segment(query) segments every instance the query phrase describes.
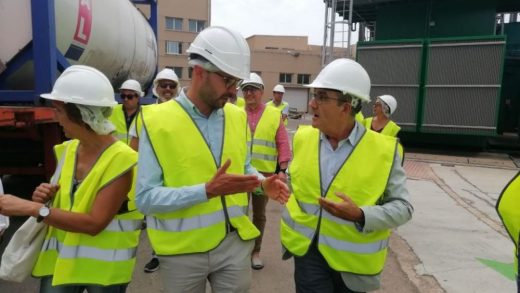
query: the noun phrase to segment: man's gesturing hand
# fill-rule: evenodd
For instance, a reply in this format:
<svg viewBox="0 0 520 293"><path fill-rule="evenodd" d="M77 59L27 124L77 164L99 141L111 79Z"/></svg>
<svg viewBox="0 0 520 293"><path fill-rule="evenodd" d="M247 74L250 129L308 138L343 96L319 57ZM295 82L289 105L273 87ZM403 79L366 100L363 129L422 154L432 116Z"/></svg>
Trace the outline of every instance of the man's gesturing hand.
<svg viewBox="0 0 520 293"><path fill-rule="evenodd" d="M216 196L232 194L244 192L251 192L260 185L260 181L256 175L243 175L227 174L226 172L231 164L231 160L228 159L225 164L221 166L211 180L207 182L205 186L207 197L211 198Z"/></svg>
<svg viewBox="0 0 520 293"><path fill-rule="evenodd" d="M277 201L281 204L285 204L289 198L289 189L285 183L280 179L278 175L275 174L265 179L262 183L263 190L265 195L272 199Z"/></svg>
<svg viewBox="0 0 520 293"><path fill-rule="evenodd" d="M319 198L319 202L320 206L333 215L337 217L341 218L345 220L358 222L362 220L364 216L362 211L352 200L352 199L341 192L336 192L334 193L344 201L340 202L335 202L325 198Z"/></svg>

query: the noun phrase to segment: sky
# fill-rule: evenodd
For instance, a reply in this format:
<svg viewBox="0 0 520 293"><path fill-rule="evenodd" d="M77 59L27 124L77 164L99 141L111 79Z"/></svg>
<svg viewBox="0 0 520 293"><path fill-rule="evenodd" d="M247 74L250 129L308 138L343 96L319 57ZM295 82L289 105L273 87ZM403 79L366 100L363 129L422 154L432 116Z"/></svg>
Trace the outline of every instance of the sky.
<svg viewBox="0 0 520 293"><path fill-rule="evenodd" d="M211 25L219 25L228 27L236 30L242 33L246 38L252 35L279 35L302 36L308 36L309 44L318 45L323 45L323 40L325 5L323 0L211 0Z"/></svg>

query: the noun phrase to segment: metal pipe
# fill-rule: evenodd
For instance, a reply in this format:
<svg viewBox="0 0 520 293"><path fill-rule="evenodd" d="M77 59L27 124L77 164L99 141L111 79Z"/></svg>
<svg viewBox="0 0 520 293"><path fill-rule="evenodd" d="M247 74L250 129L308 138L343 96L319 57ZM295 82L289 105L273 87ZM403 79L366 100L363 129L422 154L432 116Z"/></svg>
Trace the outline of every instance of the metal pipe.
<svg viewBox="0 0 520 293"><path fill-rule="evenodd" d="M329 4L325 3L325 7L324 26L324 30L323 39L321 65L323 68L325 64L326 52L326 43L327 37L328 19L328 5Z"/></svg>
<svg viewBox="0 0 520 293"><path fill-rule="evenodd" d="M337 0L332 0L332 9L331 13L330 30L331 33L330 34L329 57L327 61L327 63L328 63L333 60L334 50L335 27L335 22L336 8Z"/></svg>
<svg viewBox="0 0 520 293"><path fill-rule="evenodd" d="M349 58L353 57L352 56L351 49L351 38L352 24L353 4L354 0L350 0L349 11L349 22L348 26L347 49L347 53Z"/></svg>

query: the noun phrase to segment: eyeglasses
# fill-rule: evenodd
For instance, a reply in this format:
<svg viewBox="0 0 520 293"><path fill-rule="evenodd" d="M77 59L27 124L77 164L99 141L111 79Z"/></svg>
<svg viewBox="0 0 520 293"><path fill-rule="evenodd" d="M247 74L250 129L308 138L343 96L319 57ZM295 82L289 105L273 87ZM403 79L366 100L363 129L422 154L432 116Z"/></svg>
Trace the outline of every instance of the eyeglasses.
<svg viewBox="0 0 520 293"><path fill-rule="evenodd" d="M318 93L313 93L313 99L316 103L320 105L327 101L328 100L332 100L343 101L342 99L330 97L324 92L316 92Z"/></svg>
<svg viewBox="0 0 520 293"><path fill-rule="evenodd" d="M220 72L211 72L214 73L220 77L221 77L225 84L225 87L229 89L230 88L235 88L237 84L242 80L234 77L228 76L227 76Z"/></svg>
<svg viewBox="0 0 520 293"><path fill-rule="evenodd" d="M172 83L159 83L159 87L163 88L164 89L168 88L172 89L176 89L177 85L178 84Z"/></svg>
<svg viewBox="0 0 520 293"><path fill-rule="evenodd" d="M260 89L253 87L247 87L242 89L243 94L247 94L249 92L253 94L254 94Z"/></svg>
<svg viewBox="0 0 520 293"><path fill-rule="evenodd" d="M121 94L120 97L122 100L129 99L127 100L132 100L134 98L138 96L134 94Z"/></svg>

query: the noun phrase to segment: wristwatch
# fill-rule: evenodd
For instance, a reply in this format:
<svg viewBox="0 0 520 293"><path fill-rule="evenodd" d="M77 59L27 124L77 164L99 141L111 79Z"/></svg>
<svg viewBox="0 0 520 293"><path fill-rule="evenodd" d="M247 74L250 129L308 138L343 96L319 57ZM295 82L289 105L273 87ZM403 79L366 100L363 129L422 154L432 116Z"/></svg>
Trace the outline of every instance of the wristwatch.
<svg viewBox="0 0 520 293"><path fill-rule="evenodd" d="M44 219L45 218L50 215L50 208L48 206L44 205L39 209L38 215L39 214L36 221L38 222L38 223L43 221Z"/></svg>

